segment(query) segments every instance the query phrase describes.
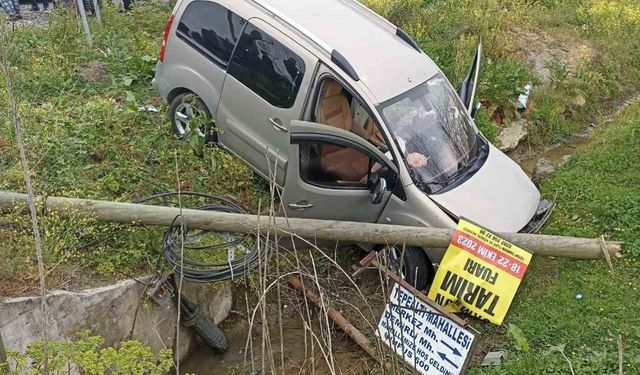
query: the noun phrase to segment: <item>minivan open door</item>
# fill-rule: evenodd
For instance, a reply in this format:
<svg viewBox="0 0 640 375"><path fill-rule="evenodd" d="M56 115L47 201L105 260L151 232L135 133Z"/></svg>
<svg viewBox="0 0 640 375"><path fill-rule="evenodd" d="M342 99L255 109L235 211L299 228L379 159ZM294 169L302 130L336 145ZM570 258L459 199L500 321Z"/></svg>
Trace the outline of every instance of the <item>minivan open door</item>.
<svg viewBox="0 0 640 375"><path fill-rule="evenodd" d="M481 67L482 53L482 43L479 43L477 47L471 67L467 76L458 89L458 93L464 105L467 109L472 117L475 117L477 108L474 104L475 95L478 83L479 75Z"/></svg>
<svg viewBox="0 0 640 375"><path fill-rule="evenodd" d="M282 208L287 216L320 219L365 222L377 222L386 204L397 181L397 167L376 147L356 134L340 129L321 124L293 120L290 126L290 151L285 184L282 200Z"/></svg>

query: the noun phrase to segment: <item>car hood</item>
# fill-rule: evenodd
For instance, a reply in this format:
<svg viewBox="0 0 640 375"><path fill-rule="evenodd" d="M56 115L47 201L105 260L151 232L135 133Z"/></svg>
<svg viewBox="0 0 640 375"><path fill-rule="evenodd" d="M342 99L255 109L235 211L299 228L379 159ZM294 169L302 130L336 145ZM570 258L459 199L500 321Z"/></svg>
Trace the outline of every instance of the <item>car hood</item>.
<svg viewBox="0 0 640 375"><path fill-rule="evenodd" d="M494 232L517 232L527 225L536 212L540 199L540 193L524 171L513 161L491 144L487 159L481 168L471 177L463 183L455 188L440 194L429 195L431 199L457 216L466 218Z"/></svg>

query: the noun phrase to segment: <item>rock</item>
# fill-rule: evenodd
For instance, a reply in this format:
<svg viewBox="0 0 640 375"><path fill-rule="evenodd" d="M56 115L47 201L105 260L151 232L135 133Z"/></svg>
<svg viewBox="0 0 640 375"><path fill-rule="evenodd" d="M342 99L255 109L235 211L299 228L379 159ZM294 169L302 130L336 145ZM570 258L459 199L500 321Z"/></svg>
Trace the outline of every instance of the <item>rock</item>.
<svg viewBox="0 0 640 375"><path fill-rule="evenodd" d="M567 35L552 35L540 30L536 30L535 32L520 30L513 34L516 41L516 45L523 47L523 52L525 60L529 66L537 75L540 79L542 86L548 85L552 79L554 67L559 66L566 70L567 76L572 76L578 71L579 67L584 66L595 59L598 50L585 40Z"/></svg>
<svg viewBox="0 0 640 375"><path fill-rule="evenodd" d="M565 164L571 159L572 155L564 155L559 161L559 162L557 166L559 168L561 167Z"/></svg>
<svg viewBox="0 0 640 375"><path fill-rule="evenodd" d="M524 140L528 134L528 123L524 120L519 120L513 122L507 127L503 129L497 139L500 150L504 152L510 151L516 148L522 140Z"/></svg>
<svg viewBox="0 0 640 375"><path fill-rule="evenodd" d="M495 352L490 352L486 355L481 364L481 366L495 366L500 365L502 360L504 357L504 352L502 351L497 351Z"/></svg>
<svg viewBox="0 0 640 375"><path fill-rule="evenodd" d="M532 179L534 183L539 184L543 180L550 176L555 170L554 166L549 160L545 158L538 159L538 161L533 171L532 175Z"/></svg>

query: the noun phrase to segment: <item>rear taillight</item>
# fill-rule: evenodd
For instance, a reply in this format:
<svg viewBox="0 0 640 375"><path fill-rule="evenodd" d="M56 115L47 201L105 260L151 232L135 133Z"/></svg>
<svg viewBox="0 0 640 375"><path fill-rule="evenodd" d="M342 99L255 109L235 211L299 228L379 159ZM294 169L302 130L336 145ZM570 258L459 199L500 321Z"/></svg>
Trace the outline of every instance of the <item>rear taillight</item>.
<svg viewBox="0 0 640 375"><path fill-rule="evenodd" d="M172 14L169 19L167 24L164 30L163 35L162 43L159 54L159 60L162 64L164 62L164 58L168 39L171 27L174 20L174 15Z"/></svg>

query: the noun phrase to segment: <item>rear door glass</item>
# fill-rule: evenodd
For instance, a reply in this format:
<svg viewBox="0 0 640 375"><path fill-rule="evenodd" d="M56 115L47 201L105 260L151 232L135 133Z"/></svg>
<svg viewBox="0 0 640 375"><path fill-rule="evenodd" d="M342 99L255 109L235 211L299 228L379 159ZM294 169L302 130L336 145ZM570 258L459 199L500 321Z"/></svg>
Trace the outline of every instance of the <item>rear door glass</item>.
<svg viewBox="0 0 640 375"><path fill-rule="evenodd" d="M208 58L218 64L226 67L244 26L246 21L242 18L226 8L216 3L208 1L194 1L188 5L181 19L176 32L179 37Z"/></svg>
<svg viewBox="0 0 640 375"><path fill-rule="evenodd" d="M291 108L295 102L305 71L305 63L298 55L269 35L250 23L243 32L228 69L228 73L272 105L281 108Z"/></svg>

